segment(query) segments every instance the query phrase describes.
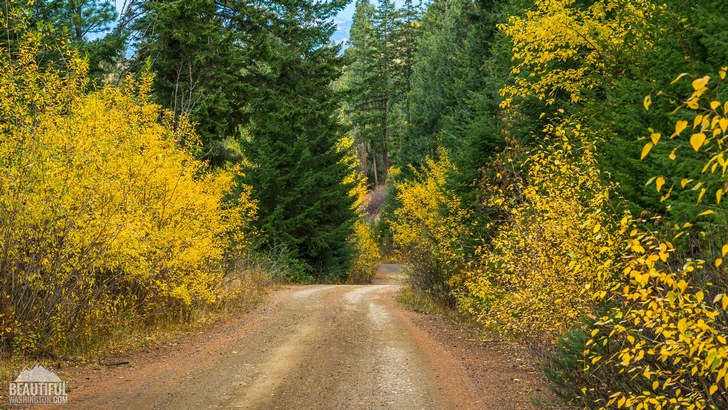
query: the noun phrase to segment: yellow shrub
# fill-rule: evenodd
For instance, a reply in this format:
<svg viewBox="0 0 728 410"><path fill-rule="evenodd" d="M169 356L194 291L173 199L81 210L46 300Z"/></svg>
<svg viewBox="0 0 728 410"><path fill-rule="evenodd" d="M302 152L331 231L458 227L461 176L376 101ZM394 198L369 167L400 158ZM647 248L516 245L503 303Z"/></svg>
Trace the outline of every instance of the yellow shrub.
<svg viewBox="0 0 728 410"><path fill-rule="evenodd" d="M187 310L196 301L212 301L215 297L214 288L222 270L222 261L228 238L244 234L237 229L249 218L253 205L244 193L239 210L223 206L223 197L230 188L233 174L225 172L212 174L186 150L198 141L190 125L183 119L178 121L147 100L150 80L138 84L128 79L121 88L108 87L86 95L86 61L61 47L66 65L41 67L36 60L43 37L32 33L21 38L20 49L9 58L8 50L0 50L0 250L0 341L27 344L30 350L37 343L46 346L62 346L67 336L90 335L103 326L112 327L116 317L166 313L170 307Z"/></svg>
<svg viewBox="0 0 728 410"><path fill-rule="evenodd" d="M354 222L354 235L352 239L354 250L354 260L348 280L352 283L370 283L374 276L377 268L381 260L381 256L378 244L376 240L370 224L361 219Z"/></svg>
<svg viewBox="0 0 728 410"><path fill-rule="evenodd" d="M633 388L621 386L605 386L602 391L592 388L584 393L603 397L598 403L604 407L653 408L726 408L728 404L728 301L723 260L728 253L728 244L717 243L718 255L706 254L700 259L674 261L672 255L676 250L671 242L657 236L644 227L634 224L631 229L629 241L624 244L625 261L622 267L622 275L609 294L609 303L615 307L595 324L584 354L584 366L587 371L596 366L613 368L630 380ZM728 191L728 168L726 140L728 136L728 103L711 97L711 77L705 76L692 80L693 94L678 107L684 119L677 120L670 137L681 142L682 148L704 153L706 161L702 171L705 176L702 181L683 180L671 181L661 176L654 178L657 190L664 193L663 200L675 189L686 188L696 192L699 204L710 191L712 204L697 216L706 218L719 217L716 212L724 194ZM709 264L713 266L714 276L720 283L704 283L700 279ZM653 133L643 152L643 158L661 139L661 133ZM603 355L599 346L612 346L613 354ZM670 160L676 160L679 148L669 154ZM725 67L717 76L722 80L727 76ZM678 229L687 229L690 224L686 224Z"/></svg>
<svg viewBox="0 0 728 410"><path fill-rule="evenodd" d="M458 272L464 261L462 239L471 235L467 224L468 212L461 207L459 198L446 185L448 173L457 171L445 152L441 151L437 160L427 159L422 171L414 170L414 179L404 180L396 184L397 196L402 206L394 212L395 217L392 222L393 242L403 260L410 266L410 278L414 285L424 290L442 291L451 275Z"/></svg>
<svg viewBox="0 0 728 410"><path fill-rule="evenodd" d="M726 389L725 375L728 370L728 350L725 343L728 335L724 320L719 320L719 315L724 314L727 303L721 303L722 296L711 298L710 293L691 284L694 272L702 267L703 261L687 261L683 266L676 269L669 264L670 253L674 250L671 243L661 241L643 230L633 229L629 245L629 257L623 268L624 279L611 289L610 301L618 306L596 322L585 350L585 369L595 366L608 366L639 385L640 389L621 389L617 386L607 386L601 396L606 398L599 404L605 407L664 408L723 408ZM595 345L605 345L611 342L613 353L605 358L593 351Z"/></svg>
<svg viewBox="0 0 728 410"><path fill-rule="evenodd" d="M340 139L337 147L339 151L347 152L343 160L351 170L350 174L345 177L342 183L345 185L352 185L349 195L356 199L353 205L358 214L361 214L367 195L367 181L365 176L359 171L360 167L360 160L355 148L355 141L352 137L346 136Z"/></svg>
<svg viewBox="0 0 728 410"><path fill-rule="evenodd" d="M496 326L502 331L516 335L528 335L531 340L547 345L559 334L573 326L583 316L590 313L594 304L586 291L590 289L602 291L612 271L615 254L614 226L608 214L604 212L609 202L609 189L601 181L592 146L582 139L578 126L570 129L563 127L547 130L556 136L555 141L548 141L534 151L525 163L528 173L522 182L519 177L501 186L498 180L505 177L499 173L494 182L484 187L485 208L501 209L503 217L491 242L478 249L475 263L456 281L464 288L459 294L460 307L486 326ZM572 146L572 141L577 141L578 147Z"/></svg>
<svg viewBox="0 0 728 410"><path fill-rule="evenodd" d="M663 8L648 0L597 0L584 7L575 0L536 0L534 9L526 12L524 16L513 16L499 27L513 42L513 62L512 73L515 77L515 83L504 87L500 92L505 98L502 106L508 106L514 97L535 96L549 104L554 103L557 92L565 92L572 102L583 100L583 92L604 84L620 67L628 67L632 57L638 55L652 42L658 28L649 25L652 16Z"/></svg>

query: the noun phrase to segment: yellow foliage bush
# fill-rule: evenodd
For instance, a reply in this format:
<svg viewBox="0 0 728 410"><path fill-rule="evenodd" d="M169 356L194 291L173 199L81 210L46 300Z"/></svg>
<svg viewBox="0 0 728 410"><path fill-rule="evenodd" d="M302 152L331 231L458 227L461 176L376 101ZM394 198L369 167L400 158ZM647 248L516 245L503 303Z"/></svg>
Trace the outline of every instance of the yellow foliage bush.
<svg viewBox="0 0 728 410"><path fill-rule="evenodd" d="M634 384L626 386L605 386L598 393L594 387L588 393L601 397L595 404L607 407L646 409L651 408L725 408L728 402L724 399L727 385L725 378L728 367L728 356L726 319L719 316L725 315L727 303L723 303L720 295L713 297L709 290L693 284L696 271L702 269L703 261L687 261L681 266L674 266L669 259L674 249L670 242L660 240L645 230L633 229L630 236L628 260L624 263L622 280L611 289L610 302L618 306L596 322L584 352L585 372L593 366L607 366ZM595 345L610 346L611 354L605 357L601 349L595 349Z"/></svg>
<svg viewBox="0 0 728 410"><path fill-rule="evenodd" d="M447 293L449 289L441 289L452 275L460 270L464 262L463 239L471 235L467 222L469 213L461 207L460 198L446 186L448 173L457 171L445 152L441 151L437 160L428 159L422 170L413 170L414 178L398 182L396 186L398 199L402 205L394 213L395 217L392 223L393 242L403 261L409 265L409 275L411 283L422 290Z"/></svg>
<svg viewBox="0 0 728 410"><path fill-rule="evenodd" d="M344 179L342 183L345 185L351 185L352 189L349 191L349 195L356 200L352 205L359 215L367 197L367 181L365 176L360 173L360 160L356 150L354 137L345 136L339 140L337 148L340 152L347 152L343 159L347 167L352 171Z"/></svg>
<svg viewBox="0 0 728 410"><path fill-rule="evenodd" d="M348 277L348 283L370 283L381 260L381 255L378 243L370 224L364 220L362 213L367 201L367 192L366 177L360 173L360 161L356 151L354 138L346 136L340 140L338 149L348 152L344 159L351 170L350 174L344 179L343 183L354 187L349 192L350 196L356 199L353 205L357 212L359 219L354 223L352 236L350 240L354 253L353 260Z"/></svg>
<svg viewBox="0 0 728 410"><path fill-rule="evenodd" d="M453 282L459 285L458 299L460 307L485 325L513 335L525 336L543 346L549 346L555 337L571 327L592 310L594 304L586 290L604 291L614 268L616 236L612 219L605 210L609 208L609 186L603 183L597 166L593 147L583 138L579 126L562 125L545 130L555 138L545 142L530 155L523 165L528 173L522 177L498 173L494 181L489 182L483 187L484 207L500 210L502 217L492 240L477 250L475 261Z"/></svg>
<svg viewBox="0 0 728 410"><path fill-rule="evenodd" d="M582 404L604 408L728 408L728 345L726 281L724 260L728 251L720 225L726 225L725 207L718 206L728 189L726 143L728 127L728 105L714 92L726 75L726 67L718 73L719 82L712 76L692 77L692 95L677 104L675 126L665 134L652 130L641 154L644 159L661 140L669 138L684 142L668 154L673 162L683 150L695 151L693 158L705 158L701 178L675 180L659 174L650 181L665 202L676 189L692 190L698 203L711 201L696 218L712 218L718 236L704 249L691 249L691 253L704 252L699 258L689 258L673 245L686 233L690 223L674 227L675 237L665 237L670 230L655 233L628 214L618 225L592 221L574 231L570 230L576 220L568 215L584 206L592 213L608 220L608 202L590 203L572 192L577 199L570 205L562 199L551 199L543 206L533 192L544 193L530 173L521 194L523 201L509 208L508 226L500 230L492 245L483 250L485 264L466 276L463 306L508 330L551 332L565 331L580 315L594 323L587 333L581 364L583 371L571 380L582 385ZM514 83L500 90L507 108L514 98L534 96L550 105L561 92L573 102L583 101L588 91L606 85L616 76L629 69L633 59L665 29L650 24L667 6L644 0L598 0L582 6L573 0L536 0L534 9L500 27L513 41ZM530 270L525 260L547 260L563 251L567 236L587 250L586 254L568 253L578 258L555 258L556 282L511 273ZM583 296L569 272L575 260L584 262L585 286L591 287L592 300L582 297L565 311L558 308L566 289ZM546 149L546 154L537 153L530 164L539 164L539 158L548 158L549 172L558 176L565 161ZM561 174L576 181L596 167L591 160ZM561 219L568 236L543 235L542 231L551 231L550 222ZM589 238L589 225L598 233L612 235ZM544 268L534 270L547 277L555 275ZM580 343L578 328L569 343ZM650 109L652 95L644 99L645 109ZM597 318L588 304L599 309ZM675 82L691 76L682 73Z"/></svg>
<svg viewBox="0 0 728 410"><path fill-rule="evenodd" d="M672 242L661 238L644 227L633 224L628 242L624 244L625 261L622 267L622 275L611 290L608 301L614 308L596 322L584 352L585 371L597 366L613 368L630 381L631 385L584 389L584 394L598 397L596 404L606 407L645 409L654 408L720 409L728 407L728 300L725 276L727 272L723 261L728 253L728 243L718 244L717 254L706 253L701 259L673 260L676 249ZM705 154L704 177L702 181L682 180L678 183L661 176L654 179L658 193L664 190L663 201L675 189L685 188L697 192L699 204L710 190L714 199L698 216L705 218L720 217L716 212L724 194L728 191L728 163L726 141L728 137L728 102L717 100L711 90L711 76L693 78L691 96L680 103L678 109L683 117L676 122L670 138L680 140L682 148ZM643 152L643 158L661 139L661 133L653 133ZM700 279L709 268L716 283L706 282ZM682 236L690 224L684 224L674 238ZM718 73L719 80L725 79L727 67ZM676 160L679 148L669 154L670 160ZM606 356L598 346L611 346Z"/></svg>
<svg viewBox="0 0 728 410"><path fill-rule="evenodd" d="M242 240L245 232L239 229L255 208L244 192L240 208L226 208L222 199L230 188L233 175L229 172L211 173L187 151L198 141L190 124L148 102L149 78L138 84L129 79L119 88L108 87L87 94L86 61L61 46L62 63L43 66L37 61L43 38L39 33L27 33L21 40L18 52L0 50L0 287L0 344L34 352L35 347L62 348L73 337L83 338L114 326L117 319L188 311L197 301L213 301L229 239Z"/></svg>
<svg viewBox="0 0 728 410"><path fill-rule="evenodd" d="M370 224L362 219L358 219L354 224L354 232L352 240L355 254L353 264L348 279L349 283L370 283L373 279L381 259L381 254L374 233Z"/></svg>
<svg viewBox="0 0 728 410"><path fill-rule="evenodd" d="M647 0L597 0L584 7L575 0L536 0L534 9L526 12L524 16L513 16L499 27L513 42L513 62L512 73L515 77L514 84L501 88L501 95L505 98L501 106L509 106L514 97L535 96L549 104L554 103L556 93L564 91L573 103L582 100L584 92L604 84L610 77L619 73L621 69L628 68L633 62L632 56L638 55L654 40L649 36L657 34L658 28L649 26L652 16L665 8Z"/></svg>

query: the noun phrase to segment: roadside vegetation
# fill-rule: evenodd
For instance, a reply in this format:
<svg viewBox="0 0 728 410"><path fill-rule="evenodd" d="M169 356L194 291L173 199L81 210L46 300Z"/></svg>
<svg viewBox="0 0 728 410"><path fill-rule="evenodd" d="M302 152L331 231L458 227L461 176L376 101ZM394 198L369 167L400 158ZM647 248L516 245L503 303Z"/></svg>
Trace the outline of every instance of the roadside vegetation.
<svg viewBox="0 0 728 410"><path fill-rule="evenodd" d="M409 289L400 297L405 305L432 312L435 306L452 306L479 323L484 330L529 346L556 391L568 404L588 408L725 408L728 404L725 258L728 254L726 133L728 129L725 78L728 63L725 2L625 0L615 1L433 1L416 10L413 25L411 2L392 12L393 3L359 0L352 30L350 60L343 77L349 97L343 104L373 168L392 163L386 172L388 197L377 227L381 239L409 268Z"/></svg>

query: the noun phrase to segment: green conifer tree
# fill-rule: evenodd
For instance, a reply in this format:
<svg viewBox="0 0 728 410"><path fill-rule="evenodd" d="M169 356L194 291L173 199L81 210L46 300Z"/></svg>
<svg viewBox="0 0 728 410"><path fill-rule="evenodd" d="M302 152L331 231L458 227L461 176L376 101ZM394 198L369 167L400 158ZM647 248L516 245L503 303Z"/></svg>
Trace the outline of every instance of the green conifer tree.
<svg viewBox="0 0 728 410"><path fill-rule="evenodd" d="M178 115L188 115L195 123L204 145L201 155L213 165L220 166L225 162L237 160L235 151L226 148L225 142L245 120L241 109L247 100L243 90L244 85L243 70L246 64L243 46L249 42L248 30L238 30L238 21L251 15L252 11L220 8L213 2L206 0L147 0L137 6L139 17L132 24L137 50L134 58L137 70L151 69L155 76L154 93L157 102L171 109Z"/></svg>
<svg viewBox="0 0 728 410"><path fill-rule="evenodd" d="M289 8L271 9L268 15L281 30L263 35L250 49L252 64L249 68L247 92L250 98L246 113L250 119L241 142L245 159L243 181L251 186L259 207L258 224L265 234L264 247L284 246L290 258L298 262L297 268L292 274L294 279L314 278L318 280L343 279L347 274L352 254L348 241L356 215L353 208L354 199L348 193L354 186L343 182L353 171L336 143L343 133L336 115L339 103L331 84L340 74L341 59L338 55L339 47L329 44L333 25L325 22L342 4L300 2L288 3Z"/></svg>

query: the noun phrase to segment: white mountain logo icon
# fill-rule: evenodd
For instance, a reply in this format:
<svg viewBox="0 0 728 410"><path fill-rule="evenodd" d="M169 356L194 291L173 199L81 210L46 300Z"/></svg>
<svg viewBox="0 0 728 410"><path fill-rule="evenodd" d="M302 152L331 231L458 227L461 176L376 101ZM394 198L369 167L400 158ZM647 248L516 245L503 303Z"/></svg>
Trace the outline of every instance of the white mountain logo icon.
<svg viewBox="0 0 728 410"><path fill-rule="evenodd" d="M62 380L54 373L48 370L40 365L36 365L31 369L24 369L15 380L17 382L62 382Z"/></svg>

